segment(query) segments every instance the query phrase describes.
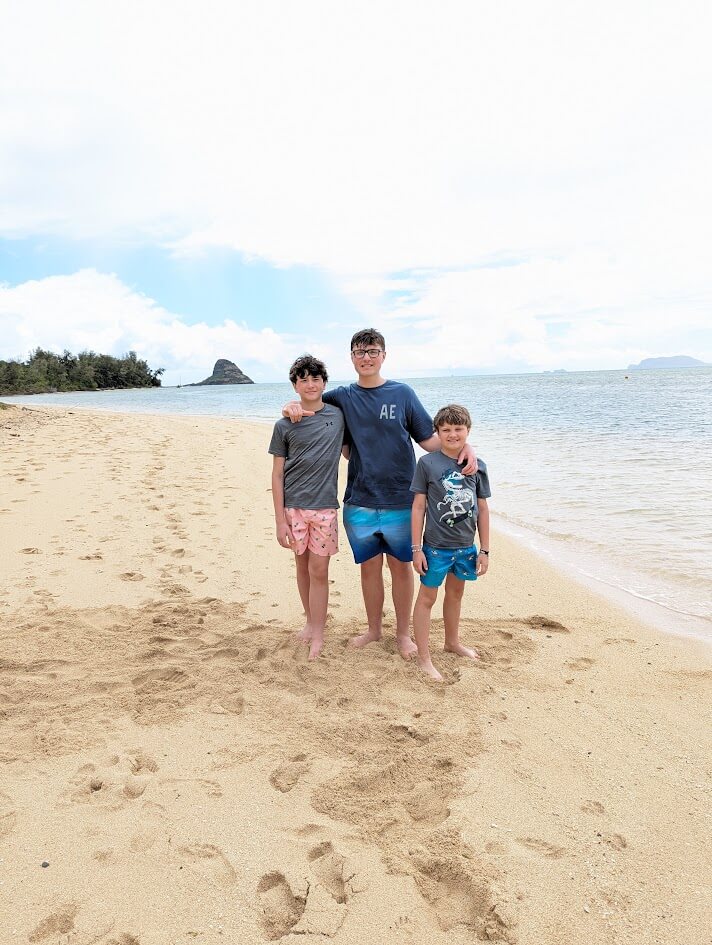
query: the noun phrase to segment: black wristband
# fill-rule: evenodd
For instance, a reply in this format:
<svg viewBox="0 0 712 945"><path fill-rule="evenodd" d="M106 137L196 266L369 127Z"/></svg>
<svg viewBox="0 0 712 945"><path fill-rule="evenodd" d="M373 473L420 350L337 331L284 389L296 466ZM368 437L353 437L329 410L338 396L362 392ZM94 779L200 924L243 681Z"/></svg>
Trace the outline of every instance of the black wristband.
<svg viewBox="0 0 712 945"><path fill-rule="evenodd" d="M489 556L490 553L489 550L480 549L479 554L482 554L486 556Z"/></svg>

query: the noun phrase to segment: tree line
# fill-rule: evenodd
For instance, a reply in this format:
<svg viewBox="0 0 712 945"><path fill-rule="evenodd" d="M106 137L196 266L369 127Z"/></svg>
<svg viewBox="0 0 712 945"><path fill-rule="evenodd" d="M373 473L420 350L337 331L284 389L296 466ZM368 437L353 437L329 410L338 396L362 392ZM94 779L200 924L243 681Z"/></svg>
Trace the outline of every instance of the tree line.
<svg viewBox="0 0 712 945"><path fill-rule="evenodd" d="M151 370L146 361L138 358L135 351L130 351L121 358L85 351L76 356L65 350L61 356L38 347L25 362L16 360L0 361L0 394L28 394L61 391L84 391L121 388L156 387L161 385L160 377L165 369Z"/></svg>

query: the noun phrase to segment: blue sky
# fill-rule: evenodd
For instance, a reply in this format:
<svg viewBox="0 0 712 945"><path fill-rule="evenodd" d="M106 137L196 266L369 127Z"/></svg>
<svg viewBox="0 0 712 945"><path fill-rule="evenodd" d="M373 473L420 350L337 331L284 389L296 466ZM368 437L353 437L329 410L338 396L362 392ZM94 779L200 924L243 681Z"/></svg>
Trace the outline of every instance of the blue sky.
<svg viewBox="0 0 712 945"><path fill-rule="evenodd" d="M23 356L34 346L121 352L133 348L165 372L166 383L204 378L218 357L229 357L257 380L281 379L294 356L308 349L324 357L335 376L348 376L347 345L353 330L374 324L387 335L390 376L624 367L645 357L686 353L712 362L712 183L712 127L707 98L712 72L705 40L712 15L702 4L602 3L594 7L556 0L500 6L452 0L406 7L393 1L353 8L318 0L297 4L176 0L170 12L148 1L139 8L38 0L14 11L0 37L0 225L0 358Z"/></svg>
<svg viewBox="0 0 712 945"><path fill-rule="evenodd" d="M330 276L313 267L301 266L277 267L259 259L248 259L234 250L218 249L192 256L178 257L165 247L153 245L120 245L97 239L72 242L54 237L32 237L18 240L0 240L0 279L13 285L88 269L116 274L125 285L154 299L188 324L204 321L211 326L231 318L270 327L279 332L288 332L295 321L303 323L312 319L321 324L356 317L356 313L336 289Z"/></svg>

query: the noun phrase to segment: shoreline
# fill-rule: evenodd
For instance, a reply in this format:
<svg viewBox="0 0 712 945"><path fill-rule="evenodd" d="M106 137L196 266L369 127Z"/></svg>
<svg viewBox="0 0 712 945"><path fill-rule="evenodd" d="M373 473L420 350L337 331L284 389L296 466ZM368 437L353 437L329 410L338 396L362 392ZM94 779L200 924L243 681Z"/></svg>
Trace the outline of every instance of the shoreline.
<svg viewBox="0 0 712 945"><path fill-rule="evenodd" d="M712 647L712 620L684 611L674 609L637 593L630 589L610 583L585 571L582 566L587 556L577 549L564 547L553 539L513 523L492 512L498 532L510 537L532 554L542 557L565 576L596 594L603 600L621 607L634 618L663 634L696 641Z"/></svg>
<svg viewBox="0 0 712 945"><path fill-rule="evenodd" d="M292 557L274 541L265 425L216 419L96 413L78 410L21 412L11 428L3 410L0 519L4 583L0 591L0 709L3 713L0 857L12 867L0 889L0 912L12 915L17 941L127 943L281 941L288 945L311 942L469 945L476 940L545 945L649 945L703 941L710 930L705 884L711 722L705 697L712 675L709 648L698 641L661 634L569 579L542 559L499 532L490 573L464 594L461 636L482 654L477 664L443 653L440 611L433 613L433 655L446 683L432 684L394 652L392 607L387 594L384 640L361 651L347 645L364 621L359 576L344 540L330 567L331 597L324 654L312 664L292 634L301 624Z"/></svg>

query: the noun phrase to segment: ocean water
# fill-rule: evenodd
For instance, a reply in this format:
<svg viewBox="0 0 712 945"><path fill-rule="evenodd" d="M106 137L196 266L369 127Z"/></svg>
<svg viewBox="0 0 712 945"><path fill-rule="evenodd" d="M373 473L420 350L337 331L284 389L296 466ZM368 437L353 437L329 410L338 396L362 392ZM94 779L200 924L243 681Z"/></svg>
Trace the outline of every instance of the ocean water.
<svg viewBox="0 0 712 945"><path fill-rule="evenodd" d="M712 368L661 371L599 372L506 376L448 377L407 380L431 412L450 401L467 405L473 415L472 441L489 468L493 494L490 504L500 528L667 630L712 638L712 511L709 464L712 460ZM167 388L1 398L7 402L76 406L120 412L169 413L273 421L293 393L290 384L261 384L240 386Z"/></svg>

